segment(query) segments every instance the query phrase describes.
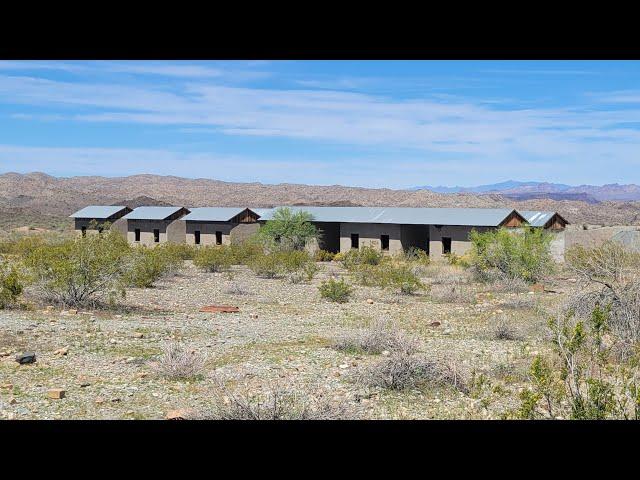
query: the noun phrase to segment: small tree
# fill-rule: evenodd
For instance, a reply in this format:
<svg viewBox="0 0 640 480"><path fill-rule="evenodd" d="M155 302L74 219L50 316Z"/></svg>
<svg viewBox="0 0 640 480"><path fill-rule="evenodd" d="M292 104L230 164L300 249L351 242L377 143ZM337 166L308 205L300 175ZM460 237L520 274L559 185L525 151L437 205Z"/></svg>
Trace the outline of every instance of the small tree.
<svg viewBox="0 0 640 480"><path fill-rule="evenodd" d="M314 239L318 238L318 233L316 228L312 222L313 217L310 213L302 210L294 212L290 209L286 207L280 207L274 213L272 219L267 221L259 230L259 236L264 240L273 245L278 245L285 249L294 249L299 250L303 249L308 241Z"/></svg>
<svg viewBox="0 0 640 480"><path fill-rule="evenodd" d="M19 274L15 266L10 266L3 261L0 256L0 309L5 308L15 303L17 299L22 292L23 288Z"/></svg>

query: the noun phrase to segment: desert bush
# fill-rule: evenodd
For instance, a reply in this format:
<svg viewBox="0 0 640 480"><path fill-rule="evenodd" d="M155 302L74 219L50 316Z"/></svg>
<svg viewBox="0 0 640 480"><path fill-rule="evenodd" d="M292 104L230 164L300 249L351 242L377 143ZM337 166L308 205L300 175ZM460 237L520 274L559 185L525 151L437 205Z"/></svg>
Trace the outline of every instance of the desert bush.
<svg viewBox="0 0 640 480"><path fill-rule="evenodd" d="M224 293L234 295L252 295L252 292L243 287L237 283L234 282L229 285L224 291Z"/></svg>
<svg viewBox="0 0 640 480"><path fill-rule="evenodd" d="M465 380L453 365L447 362L401 353L395 353L376 363L361 370L356 378L357 382L367 386L378 387L395 390L399 390L427 386L452 386L459 390L464 392L467 388Z"/></svg>
<svg viewBox="0 0 640 480"><path fill-rule="evenodd" d="M197 419L216 420L336 420L350 418L356 418L357 414L344 403L331 403L324 397L314 396L304 392L289 390L276 387L263 394L247 395L229 391L219 382L211 407L207 411L196 416Z"/></svg>
<svg viewBox="0 0 640 480"><path fill-rule="evenodd" d="M248 266L257 276L267 278L275 278L284 276L288 276L291 281L310 281L318 270L315 263L309 253L303 250L277 250L269 253L264 253L251 257L248 262Z"/></svg>
<svg viewBox="0 0 640 480"><path fill-rule="evenodd" d="M476 301L472 291L464 285L454 283L454 284L441 284L431 286L429 293L431 299L440 303L472 303Z"/></svg>
<svg viewBox="0 0 640 480"><path fill-rule="evenodd" d="M537 282L553 271L555 265L551 255L549 247L552 237L541 228L524 228L523 231L513 232L502 228L482 233L473 230L471 234L472 247L469 257L469 264L478 279L485 281L491 279L491 275L497 272L509 278L516 278L529 282Z"/></svg>
<svg viewBox="0 0 640 480"><path fill-rule="evenodd" d="M466 254L461 256L453 252L446 255L448 264L453 266L466 267L470 266L470 255Z"/></svg>
<svg viewBox="0 0 640 480"><path fill-rule="evenodd" d="M182 379L192 379L197 377L202 373L206 359L205 357L197 354L193 351L188 349L182 344L175 342L171 342L163 345L163 351L154 367L156 373L165 378L173 380Z"/></svg>
<svg viewBox="0 0 640 480"><path fill-rule="evenodd" d="M385 351L412 354L416 352L418 348L418 341L389 321L378 320L371 323L369 326L339 337L334 341L333 346L336 350L352 353L356 353L379 354Z"/></svg>
<svg viewBox="0 0 640 480"><path fill-rule="evenodd" d="M343 262L345 257L345 253L341 252L339 252L335 254L332 260L334 262Z"/></svg>
<svg viewBox="0 0 640 480"><path fill-rule="evenodd" d="M178 260L182 261L189 260L193 260L197 250L198 250L195 246L181 243L168 242L162 244L157 247L163 250L168 257Z"/></svg>
<svg viewBox="0 0 640 480"><path fill-rule="evenodd" d="M406 265L395 265L391 264L377 267L382 273L383 286L398 290L403 294L413 294L426 288L424 284L420 280L412 268Z"/></svg>
<svg viewBox="0 0 640 480"><path fill-rule="evenodd" d="M497 340L519 340L521 337L518 331L513 327L512 323L506 315L501 315L495 319L492 328L492 337Z"/></svg>
<svg viewBox="0 0 640 480"><path fill-rule="evenodd" d="M252 258L264 254L264 246L257 234L256 234L240 243L233 243L228 246L231 252L234 264L241 265L247 265Z"/></svg>
<svg viewBox="0 0 640 480"><path fill-rule="evenodd" d="M345 282L344 279L336 280L333 277L328 280L321 283L318 288L320 292L321 297L333 302L340 303L346 303L350 298L352 291L352 287Z"/></svg>
<svg viewBox="0 0 640 480"><path fill-rule="evenodd" d="M172 255L166 255L166 252L161 247L149 248L141 246L131 249L131 252L125 260L126 268L124 279L126 285L141 288L150 288L154 286L155 282L176 269L176 264L182 262L179 258Z"/></svg>
<svg viewBox="0 0 640 480"><path fill-rule="evenodd" d="M415 247L409 247L400 254L405 261L411 262L415 262L421 264L425 266L430 264L430 259L428 255L425 250Z"/></svg>
<svg viewBox="0 0 640 480"><path fill-rule="evenodd" d="M21 294L23 290L23 281L17 268L13 265L9 265L0 258L0 309L6 308L15 304L18 298Z"/></svg>
<svg viewBox="0 0 640 480"><path fill-rule="evenodd" d="M193 264L199 268L209 272L219 272L228 271L234 262L234 252L229 246L205 246L198 249L193 258Z"/></svg>
<svg viewBox="0 0 640 480"><path fill-rule="evenodd" d="M247 260L247 266L253 271L256 276L263 278L275 278L282 275L283 268L276 255L272 253L264 254L265 253L253 256Z"/></svg>
<svg viewBox="0 0 640 480"><path fill-rule="evenodd" d="M637 353L620 365L611 361L612 346L609 337L609 307L595 307L588 320L579 319L571 312L558 315L549 322L555 355L552 361L537 355L530 367L531 387L521 393L521 405L517 413L518 418L545 418L598 419L640 419L640 359Z"/></svg>
<svg viewBox="0 0 640 480"><path fill-rule="evenodd" d="M359 249L352 249L345 253L344 252L342 262L346 269L353 269L363 265L378 265L383 262L384 256L382 252L370 246L365 246Z"/></svg>
<svg viewBox="0 0 640 480"><path fill-rule="evenodd" d="M317 265L311 261L305 263L300 267L296 270L292 271L287 274L287 278L289 282L294 284L301 283L310 282L318 271L319 269Z"/></svg>
<svg viewBox="0 0 640 480"><path fill-rule="evenodd" d="M277 208L273 214L272 219L266 221L264 225L260 227L258 234L260 238L270 245L278 245L284 249L290 249L299 250L303 249L308 241L318 237L318 233L315 226L312 222L313 218L310 213L302 210L294 211L286 207Z"/></svg>
<svg viewBox="0 0 640 480"><path fill-rule="evenodd" d="M628 251L620 243L608 242L599 247L588 249L577 246L566 253L567 267L574 272L584 284L578 293L570 298L565 307L565 312L570 312L579 318L584 318L590 315L594 308L605 305L609 309L608 324L620 351L628 350L633 351L640 341L640 254Z"/></svg>
<svg viewBox="0 0 640 480"><path fill-rule="evenodd" d="M431 278L431 283L435 285L440 284L457 284L468 283L472 280L470 271L458 267L445 264L433 263L426 267L424 273L426 276Z"/></svg>
<svg viewBox="0 0 640 480"><path fill-rule="evenodd" d="M314 252L314 260L317 262L328 262L334 260L335 254L331 252L325 250L319 249Z"/></svg>
<svg viewBox="0 0 640 480"><path fill-rule="evenodd" d="M108 232L101 235L89 235L55 244L38 246L27 255L25 263L33 278L36 288L45 299L66 305L81 306L94 299L98 296L107 295L111 298L117 294L124 295L123 281L127 272L126 257L130 254L130 249L125 239L118 232Z"/></svg>

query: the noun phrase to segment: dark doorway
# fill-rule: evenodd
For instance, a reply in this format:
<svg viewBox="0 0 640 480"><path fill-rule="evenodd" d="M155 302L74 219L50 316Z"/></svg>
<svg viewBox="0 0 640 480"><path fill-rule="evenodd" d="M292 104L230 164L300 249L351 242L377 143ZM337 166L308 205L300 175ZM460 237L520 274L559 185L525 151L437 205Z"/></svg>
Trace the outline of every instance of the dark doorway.
<svg viewBox="0 0 640 480"><path fill-rule="evenodd" d="M222 232L220 231L216 231L215 234L215 239L216 245L221 245L222 243Z"/></svg>
<svg viewBox="0 0 640 480"><path fill-rule="evenodd" d="M199 231L195 231L194 234L194 240L196 245L199 245L201 242L201 232Z"/></svg>
<svg viewBox="0 0 640 480"><path fill-rule="evenodd" d="M154 241L155 243L159 243L160 239L160 233L159 229L154 229L153 232L154 237Z"/></svg>
<svg viewBox="0 0 640 480"><path fill-rule="evenodd" d="M381 249L384 251L388 251L389 249L389 235L381 235L380 237L381 245Z"/></svg>
<svg viewBox="0 0 640 480"><path fill-rule="evenodd" d="M449 237L442 237L442 242L443 254L450 254L451 252L451 238Z"/></svg>
<svg viewBox="0 0 640 480"><path fill-rule="evenodd" d="M135 240L136 242L140 242L141 235L141 231L140 229L136 229L134 230Z"/></svg>
<svg viewBox="0 0 640 480"><path fill-rule="evenodd" d="M354 249L358 249L359 247L359 234L351 234L351 248Z"/></svg>
<svg viewBox="0 0 640 480"><path fill-rule="evenodd" d="M83 226L81 229L82 233L82 237L86 237L86 233L87 227Z"/></svg>

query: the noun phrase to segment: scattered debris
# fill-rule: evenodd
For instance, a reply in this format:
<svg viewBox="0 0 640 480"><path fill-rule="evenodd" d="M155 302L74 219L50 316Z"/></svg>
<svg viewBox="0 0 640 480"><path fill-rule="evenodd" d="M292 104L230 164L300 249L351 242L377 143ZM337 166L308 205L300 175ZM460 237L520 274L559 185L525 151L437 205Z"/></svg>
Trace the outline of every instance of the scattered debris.
<svg viewBox="0 0 640 480"><path fill-rule="evenodd" d="M239 312L239 308L234 306L222 305L213 305L209 306L201 307L200 312L211 313L232 313Z"/></svg>
<svg viewBox="0 0 640 480"><path fill-rule="evenodd" d="M441 325L441 322L437 321L432 321L434 322L429 323L429 326L433 327L437 327Z"/></svg>
<svg viewBox="0 0 640 480"><path fill-rule="evenodd" d="M49 398L52 399L61 399L65 398L66 392L64 389L56 388L52 389L49 389L47 393Z"/></svg>
<svg viewBox="0 0 640 480"><path fill-rule="evenodd" d="M34 353L24 353L16 356L15 360L20 364L28 364L35 363L36 361L36 354Z"/></svg>

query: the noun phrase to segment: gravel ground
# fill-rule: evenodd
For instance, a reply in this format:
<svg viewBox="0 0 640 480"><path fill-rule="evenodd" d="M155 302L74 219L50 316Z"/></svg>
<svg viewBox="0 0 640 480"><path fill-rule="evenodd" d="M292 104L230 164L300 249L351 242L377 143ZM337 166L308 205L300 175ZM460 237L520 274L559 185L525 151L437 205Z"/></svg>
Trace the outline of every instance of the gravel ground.
<svg viewBox="0 0 640 480"><path fill-rule="evenodd" d="M234 267L231 274L199 272L187 261L181 274L162 280L152 289L130 289L118 309L71 313L39 305L30 310L0 312L0 419L162 419L173 409L192 409L205 413L216 395L217 379L224 381L230 390L252 394L280 387L302 391L348 406L354 418L499 418L509 409L518 406L517 396L532 356L545 348L542 340L545 311L551 311L565 293L526 293L518 294L489 292L481 285L467 284L469 298L461 303L434 302L428 293L407 296L358 285L350 302L340 305L321 300L316 286L331 274L347 275L336 263L322 263L320 272L310 284L291 284L281 279L259 279L244 267ZM466 394L444 387L395 392L358 386L352 379L359 370L382 358L378 355L352 355L331 349L332 339L378 319L390 319L421 340L421 353L454 364L469 376L475 371L475 386ZM176 340L206 359L204 374L193 381L166 380L155 372L154 365L165 343ZM498 318L507 318L518 332L518 340L495 340L492 333ZM238 306L240 313L199 313L201 306L218 304ZM38 362L30 365L18 365L15 354L35 351ZM67 391L64 399L49 399L48 390L58 388ZM430 267L428 282L433 279L434 268ZM54 352L67 347L66 355Z"/></svg>

